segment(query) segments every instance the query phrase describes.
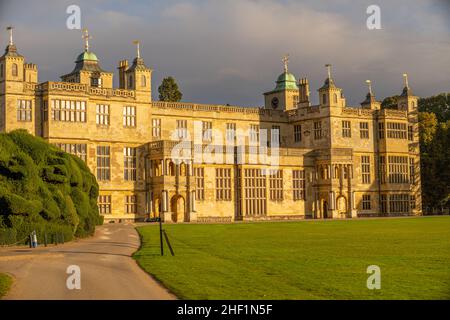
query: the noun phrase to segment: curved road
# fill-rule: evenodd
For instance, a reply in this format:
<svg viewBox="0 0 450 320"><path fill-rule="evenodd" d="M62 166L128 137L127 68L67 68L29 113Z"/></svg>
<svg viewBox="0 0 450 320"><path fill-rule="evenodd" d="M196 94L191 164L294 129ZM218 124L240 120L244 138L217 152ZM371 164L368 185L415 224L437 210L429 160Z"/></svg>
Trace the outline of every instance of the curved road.
<svg viewBox="0 0 450 320"><path fill-rule="evenodd" d="M0 272L11 274L15 278L14 283L10 291L3 299L54 299L60 300L81 299L172 299L176 298L140 268L131 256L139 247L140 241L138 235L132 224L109 224L98 227L94 237L56 246L50 244L46 249L43 245L36 249L17 247L4 249L0 247ZM76 265L80 267L81 275L81 289L68 290L66 283L69 276L66 272L69 265Z"/></svg>

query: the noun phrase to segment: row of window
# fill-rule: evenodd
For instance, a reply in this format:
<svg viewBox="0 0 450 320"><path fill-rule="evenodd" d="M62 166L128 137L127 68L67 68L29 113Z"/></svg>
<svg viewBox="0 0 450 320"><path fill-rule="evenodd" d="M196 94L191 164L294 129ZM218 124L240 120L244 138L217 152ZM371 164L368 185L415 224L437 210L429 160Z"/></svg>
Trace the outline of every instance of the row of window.
<svg viewBox="0 0 450 320"><path fill-rule="evenodd" d="M388 162L386 164L386 156L379 156L380 174L380 179L382 184L388 183L393 184L403 184L407 183L414 184L416 183L416 164L414 158L410 158L406 156L388 156L387 160ZM361 156L361 162L362 184L371 184L371 171L370 156Z"/></svg>
<svg viewBox="0 0 450 320"><path fill-rule="evenodd" d="M415 195L401 194L390 194L389 197L389 213L408 213L412 210L416 209L416 199ZM362 210L372 210L372 205L371 196L370 194L366 194L362 196ZM381 204L381 209L380 207L382 213L387 213L388 206L387 205L388 199L387 195L383 194L380 196Z"/></svg>
<svg viewBox="0 0 450 320"><path fill-rule="evenodd" d="M390 194L392 195L380 194L381 209L380 207L382 213L388 213L388 207L391 214L401 214L410 213L410 211L416 209L416 199L415 195L403 194ZM259 186L251 192L249 187L246 189L248 194L246 199L247 209L247 215L258 215L265 214L266 207L265 200L265 179L261 175L257 177L255 184ZM112 195L99 195L98 200L98 205L100 214L111 214L112 210ZM129 214L137 214L137 195L126 195L124 198L124 213ZM361 209L364 210L372 210L372 199L370 194L362 194ZM254 174L258 175L257 169L247 169L246 175L252 176ZM256 170L255 172L251 172L251 170Z"/></svg>
<svg viewBox="0 0 450 320"><path fill-rule="evenodd" d="M260 169L245 169L244 184L245 199L260 199L262 189L264 189L264 195L266 186L265 177ZM216 194L216 201L232 201L232 168L216 168L216 176L215 180ZM283 190L284 186L283 179L283 170L276 170L269 175L269 192L270 200L275 201L279 201L283 200ZM293 197L295 201L300 200L305 200L306 189L305 170L293 170ZM196 200L204 200L205 198L204 168L194 168L194 172L196 184ZM262 181L264 178L264 184Z"/></svg>
<svg viewBox="0 0 450 320"><path fill-rule="evenodd" d="M405 214L410 213L410 211L416 209L416 199L415 195L403 194L391 194L389 195L383 194L380 196L381 208L381 212L385 214L389 213L392 214Z"/></svg>
<svg viewBox="0 0 450 320"><path fill-rule="evenodd" d="M387 138L394 139L401 139L405 140L408 139L409 141L413 141L414 137L413 130L413 126L408 126L404 123L391 122L387 122L386 128L387 130ZM384 139L385 137L385 124L383 123L379 123L378 128L379 135L379 139Z"/></svg>
<svg viewBox="0 0 450 320"><path fill-rule="evenodd" d="M97 146L97 179L101 181L111 181L111 151L109 146ZM136 148L126 147L124 149L123 147L124 164L123 179L126 181L136 181L137 177L137 165Z"/></svg>
<svg viewBox="0 0 450 320"><path fill-rule="evenodd" d="M69 122L87 122L87 116L86 101L63 100L55 99L51 101L51 109L52 121ZM109 126L110 124L110 113L111 109L109 105L100 104L96 106L96 125ZM123 127L136 127L136 106L125 106L123 109Z"/></svg>
<svg viewBox="0 0 450 320"><path fill-rule="evenodd" d="M110 181L111 177L111 146L97 146L96 151L97 175L97 179L101 181ZM126 181L136 181L137 177L137 149L130 147L124 147L123 150L124 165L123 178ZM66 152L80 157L83 161L87 162L87 144L55 143L54 145Z"/></svg>
<svg viewBox="0 0 450 320"><path fill-rule="evenodd" d="M102 214L111 214L112 212L112 196L110 195L99 195L98 199L98 203L99 213ZM137 212L137 196L135 195L126 195L124 198L124 213L127 214L136 214Z"/></svg>
<svg viewBox="0 0 450 320"><path fill-rule="evenodd" d="M345 138L352 138L351 123L352 122L344 120L343 122L342 120L342 136ZM360 138L363 139L369 139L369 123L367 122L360 122Z"/></svg>
<svg viewBox="0 0 450 320"><path fill-rule="evenodd" d="M58 100L52 100L52 120L66 122L86 122L86 102L82 101ZM413 140L413 127L408 125L408 132L406 124L401 123L387 122L387 137L393 139L406 139ZM32 121L32 109L31 100L17 100L17 121ZM110 126L110 105L100 104L96 106L96 125ZM125 106L123 109L123 127L136 127L136 107L132 106ZM208 121L202 121L202 136L204 142L212 142L212 122ZM176 120L177 138L182 139L187 138L187 120ZM152 119L152 138L161 138L162 133L161 126L161 118ZM226 123L226 137L227 141L232 141L236 139L236 123ZM255 124L250 124L250 142L258 142L260 137L260 126ZM342 137L347 138L352 138L351 122L343 119L342 124ZM360 139L369 139L369 122L360 122ZM319 140L323 138L322 125L321 121L314 121L314 139ZM302 125L294 125L294 141L299 143L302 139ZM281 127L275 124L272 128L274 139L281 142ZM384 123L379 123L379 138L384 140Z"/></svg>
<svg viewBox="0 0 450 320"><path fill-rule="evenodd" d="M176 120L176 130L177 138L183 139L188 137L187 120L178 119L180 120ZM211 121L202 121L202 140L205 142L212 142L212 129L213 129ZM161 138L162 134L162 120L159 118L153 118L152 121L152 137L157 139ZM260 126L255 124L250 124L249 133L249 138L250 142L259 142L260 136ZM226 141L235 141L237 136L236 135L236 123L226 123ZM274 140L281 142L281 127L275 124L272 128L271 136L272 135ZM269 141L272 139L271 137L267 137Z"/></svg>

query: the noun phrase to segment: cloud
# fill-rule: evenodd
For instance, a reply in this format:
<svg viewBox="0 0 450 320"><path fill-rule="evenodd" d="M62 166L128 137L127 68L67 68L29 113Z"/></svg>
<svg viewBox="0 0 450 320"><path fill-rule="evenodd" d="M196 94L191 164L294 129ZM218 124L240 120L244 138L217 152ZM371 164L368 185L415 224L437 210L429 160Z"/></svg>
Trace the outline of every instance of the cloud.
<svg viewBox="0 0 450 320"><path fill-rule="evenodd" d="M172 75L177 79L187 101L210 103L225 103L247 105L263 105L262 92L273 89L277 76L282 72L281 55L290 53L291 61L288 69L298 77L309 76L313 97L317 100L314 91L321 86L326 74L324 64L331 63L337 84L342 87L350 103L355 105L362 101L366 92L365 79L372 79L378 98L400 92L403 73L408 71L415 93L426 96L449 90L450 75L443 71L450 63L449 21L446 1L432 0L378 0L382 13L382 30L369 31L366 27L366 7L374 2L370 0L353 1L345 0L326 1L262 0L239 0L223 1L213 0L153 1L149 2L117 0L113 1L94 1L80 0L83 24L88 26L93 34L92 47L101 60L103 69L115 70L118 61L124 58L133 58L135 50L131 42L135 39L141 39L143 57L148 65L154 68L153 89L154 93L164 76ZM55 2L48 0L39 1L19 0L2 7L2 11L6 10L10 21L17 26L17 38L21 53L40 66L40 80L56 79L73 68L73 60L83 47L79 32L65 29L65 9L72 1ZM22 10L25 5L29 10Z"/></svg>

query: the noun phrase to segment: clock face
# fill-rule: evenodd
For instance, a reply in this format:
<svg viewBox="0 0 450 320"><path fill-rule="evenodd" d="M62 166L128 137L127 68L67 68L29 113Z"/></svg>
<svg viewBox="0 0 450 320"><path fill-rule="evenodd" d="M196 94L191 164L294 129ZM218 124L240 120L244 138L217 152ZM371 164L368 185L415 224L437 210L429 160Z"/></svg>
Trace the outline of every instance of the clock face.
<svg viewBox="0 0 450 320"><path fill-rule="evenodd" d="M276 97L274 97L271 102L271 104L274 109L278 108L279 102L278 98Z"/></svg>

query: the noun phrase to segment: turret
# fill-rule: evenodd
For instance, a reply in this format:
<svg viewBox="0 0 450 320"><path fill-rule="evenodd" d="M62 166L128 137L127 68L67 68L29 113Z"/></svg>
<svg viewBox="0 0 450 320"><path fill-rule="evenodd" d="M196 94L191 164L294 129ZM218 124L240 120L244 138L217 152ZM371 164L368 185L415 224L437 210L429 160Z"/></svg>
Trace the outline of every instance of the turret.
<svg viewBox="0 0 450 320"><path fill-rule="evenodd" d="M274 90L264 93L265 99L265 108L270 109L287 111L288 110L297 109L299 105L299 88L297 84L295 76L291 73L288 72L288 66L289 56L285 55L282 60L284 65L284 71L278 78L276 82L276 86Z"/></svg>
<svg viewBox="0 0 450 320"><path fill-rule="evenodd" d="M16 46L13 40L13 27L10 26L6 29L9 31L9 42L5 50L4 55L0 57L0 81L24 81L24 57L18 53Z"/></svg>
<svg viewBox="0 0 450 320"><path fill-rule="evenodd" d="M71 73L61 76L62 81L78 83L85 84L92 87L105 88L112 88L113 84L113 73L105 71L100 67L99 61L97 57L94 52L90 51L89 42L90 36L87 29L83 29L83 38L85 42L85 47L84 51L79 55L75 61L76 65L74 69Z"/></svg>
<svg viewBox="0 0 450 320"><path fill-rule="evenodd" d="M0 58L0 115L0 131L4 131L8 132L17 129L24 129L31 133L35 133L36 129L35 122L39 121L40 109L40 105L36 97L32 86L26 86L26 83L37 84L37 80L38 70L36 64L26 63L24 57L19 54L13 38L13 27L8 27L9 35L9 41L4 54Z"/></svg>
<svg viewBox="0 0 450 320"><path fill-rule="evenodd" d="M125 76L127 85L127 89L135 90L147 94L151 94L151 78L152 70L146 66L143 59L140 55L140 42L136 40L133 44L136 44L137 53L133 63L130 68L125 71Z"/></svg>
<svg viewBox="0 0 450 320"><path fill-rule="evenodd" d="M405 72L405 74L403 74L404 82L404 87L402 92L397 101L398 109L401 110L406 111L409 113L417 113L418 103L418 97L414 95L410 87L409 86L408 76Z"/></svg>
<svg viewBox="0 0 450 320"><path fill-rule="evenodd" d="M378 101L377 101L372 88L372 84L370 80L366 80L367 85L369 90L367 95L366 96L366 100L361 103L361 107L365 109L369 109L378 110L381 108L381 103Z"/></svg>
<svg viewBox="0 0 450 320"><path fill-rule="evenodd" d="M326 66L328 70L328 77L325 81L323 86L318 90L319 96L320 105L324 107L346 107L346 102L341 89L336 86L332 78L331 73L331 65L327 64Z"/></svg>

